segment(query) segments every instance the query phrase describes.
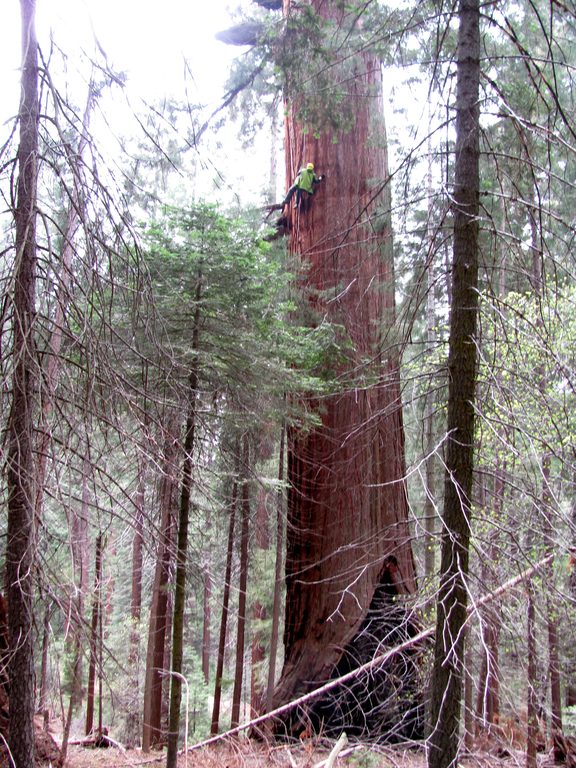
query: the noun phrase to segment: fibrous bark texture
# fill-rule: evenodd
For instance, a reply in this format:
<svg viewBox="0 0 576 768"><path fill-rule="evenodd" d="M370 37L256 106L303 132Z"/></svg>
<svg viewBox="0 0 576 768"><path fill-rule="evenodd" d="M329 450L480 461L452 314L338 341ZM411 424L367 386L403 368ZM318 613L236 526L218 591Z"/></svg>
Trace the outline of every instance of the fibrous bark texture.
<svg viewBox="0 0 576 768"><path fill-rule="evenodd" d="M36 413L37 372L34 340L36 257L36 212L38 145L38 50L35 29L35 0L21 0L22 40L22 95L19 113L20 131L16 209L14 214L16 230L15 240L16 252L13 282L13 349L12 403L7 432L6 468L7 488L6 582L9 611L9 655L8 668L10 691L10 747L14 764L19 768L34 765L34 733L33 720L34 698L33 613L35 463L33 451Z"/></svg>
<svg viewBox="0 0 576 768"><path fill-rule="evenodd" d="M478 0L460 0L459 17L456 119L456 145L452 287L448 369L449 374L447 440L442 542L433 675L431 685L430 733L428 760L429 768L447 768L457 764L460 732L464 646L464 626L467 608L467 580L469 557L471 496L474 464L474 405L476 382L476 333L478 306L479 120L480 35L479 28L480 13Z"/></svg>
<svg viewBox="0 0 576 768"><path fill-rule="evenodd" d="M397 353L394 337L394 287L387 161L380 65L376 58L366 54L355 56L353 76L348 70L345 84L334 84L347 92L343 109L356 117L351 130L326 130L316 138L298 122L297 103L290 104L286 128L287 179L292 180L300 167L311 161L326 180L317 188L309 211L290 210L291 250L299 264L302 285L307 292L311 326L327 321L340 328L345 354L334 363L341 386L340 392L322 399L303 399L307 408L317 413L321 425L308 430L289 429L288 455L288 509L286 581L285 664L275 694L275 705L282 704L322 683L337 672L343 657L349 665L357 639L365 636L365 624L374 595L385 576L384 562L393 557L396 596L414 591L415 581L404 479L404 442ZM341 24L336 3L312 2L318 12ZM385 614L394 604L395 619L402 624L406 615L393 600L383 602ZM384 641L389 632L385 620L379 624L376 643ZM304 726L292 718L290 730ZM338 726L346 723L346 715L339 713ZM327 726L328 707L324 709L323 728Z"/></svg>

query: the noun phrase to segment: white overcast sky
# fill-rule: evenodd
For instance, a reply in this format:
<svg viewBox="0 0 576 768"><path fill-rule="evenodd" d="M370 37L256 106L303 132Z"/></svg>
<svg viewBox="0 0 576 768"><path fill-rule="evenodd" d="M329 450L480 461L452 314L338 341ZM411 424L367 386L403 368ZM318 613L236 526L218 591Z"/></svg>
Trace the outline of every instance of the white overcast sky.
<svg viewBox="0 0 576 768"><path fill-rule="evenodd" d="M131 88L146 92L148 98L169 92L178 81L182 82L183 60L187 59L203 93L217 100L217 92L226 74L231 57L237 52L213 39L216 32L230 25L233 12L243 0L211 0L201 5L193 0L78 0L37 0L37 33L44 52L48 50L50 33L72 60L82 47L90 55L94 50L94 35L105 51L113 69L128 71ZM6 100L18 78L20 59L20 5L18 0L8 0L3 5L3 41L0 53L2 110L6 112Z"/></svg>
<svg viewBox="0 0 576 768"><path fill-rule="evenodd" d="M96 40L105 53L110 67L113 71L126 73L128 78L124 92L132 107L138 109L139 98L151 104L165 95L175 95L178 100L206 106L205 117L220 104L232 60L244 50L215 40L215 33L231 26L240 6L249 7L251 0L213 0L200 4L194 0L37 0L37 32L42 53L48 55L51 37L68 58L65 75L61 75L57 85L61 89L65 81L72 92L72 97L80 107L84 103L90 70L83 55L101 60L101 55L95 53ZM17 113L19 97L20 38L21 34L20 7L18 0L7 0L3 7L3 44L0 48L0 147L9 129L7 122ZM244 173L238 173L238 151L228 142L223 142L217 156L209 159L217 174L229 175L226 184L235 189L243 188ZM119 135L129 127L121 117L111 120L110 130Z"/></svg>
<svg viewBox="0 0 576 768"><path fill-rule="evenodd" d="M83 79L77 82L78 72L83 52L94 58L95 38L105 52L112 70L126 72L128 77L126 92L133 107L140 97L150 104L165 95L175 95L181 102L186 98L193 104L206 104L206 116L220 103L225 81L233 58L241 53L241 49L223 44L215 39L215 33L230 26L239 7L250 7L252 0L209 0L200 4L197 0L37 0L37 31L42 51L48 55L51 35L69 59L65 80L73 87L76 81L79 91L73 95L79 106L85 101L87 68L85 64ZM5 122L17 113L19 96L20 36L20 0L4 0L2 11L4 38L0 47L0 147L9 129ZM236 189L243 188L243 179L254 175L250 170L245 173L238 168L240 157L244 168L255 160L268 168L269 158L231 146L233 142L221 140L218 156L211 159L218 170L230 175L230 185ZM122 131L122 125L116 125L113 130L119 135ZM390 128L391 109L387 108L387 119ZM185 77L185 60L188 68Z"/></svg>

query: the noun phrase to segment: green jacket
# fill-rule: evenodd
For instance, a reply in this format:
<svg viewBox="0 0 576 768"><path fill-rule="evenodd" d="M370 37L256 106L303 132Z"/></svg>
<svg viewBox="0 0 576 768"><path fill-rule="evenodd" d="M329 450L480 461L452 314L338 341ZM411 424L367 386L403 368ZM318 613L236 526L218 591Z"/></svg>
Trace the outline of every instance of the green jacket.
<svg viewBox="0 0 576 768"><path fill-rule="evenodd" d="M297 178L295 182L295 186L313 195L313 184L320 181L313 170L309 170L305 167L300 170Z"/></svg>

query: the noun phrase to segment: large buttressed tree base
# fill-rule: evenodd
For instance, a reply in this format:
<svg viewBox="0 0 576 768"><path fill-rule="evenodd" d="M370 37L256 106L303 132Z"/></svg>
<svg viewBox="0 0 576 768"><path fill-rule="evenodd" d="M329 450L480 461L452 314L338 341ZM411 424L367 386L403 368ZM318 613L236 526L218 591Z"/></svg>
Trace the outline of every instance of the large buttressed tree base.
<svg viewBox="0 0 576 768"><path fill-rule="evenodd" d="M321 424L313 429L290 431L286 588L285 663L275 694L275 705L283 704L371 657L379 646L398 641L398 626L407 618L397 597L415 591L415 574L408 524L408 510L404 477L404 445L397 348L394 342L394 286L387 160L380 63L376 57L358 53L336 87L346 91L341 113L352 116L352 125L321 130L315 137L299 123L297 99L288 106L286 128L286 174L291 182L300 166L313 161L317 174L326 174L307 212L290 211L290 250L296 258L314 322L326 320L342 328L347 342L344 361L336 362L342 390L325 398L304 403L318 414ZM379 691L365 690L365 707L357 691L341 691L329 701L318 702L305 714L293 715L285 725L293 732L303 728L307 716L324 731L353 725L357 732L372 730L381 719L385 697L394 693L383 682ZM312 7L330 23L346 24L336 2L313 0ZM298 13L285 0L285 14ZM385 723L386 731L395 728L393 723Z"/></svg>

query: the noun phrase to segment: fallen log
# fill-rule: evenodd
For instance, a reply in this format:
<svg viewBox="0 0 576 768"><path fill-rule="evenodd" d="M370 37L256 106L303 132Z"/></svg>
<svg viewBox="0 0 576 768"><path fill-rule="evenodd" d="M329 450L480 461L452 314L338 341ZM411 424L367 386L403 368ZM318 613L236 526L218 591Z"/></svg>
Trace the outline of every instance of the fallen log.
<svg viewBox="0 0 576 768"><path fill-rule="evenodd" d="M338 678L333 679L321 686L265 714L261 715L220 734L213 736L188 748L189 753L199 749L249 730L257 730L257 727L280 717L288 712L321 696L338 686L355 679L360 675L373 669L384 665L397 655L434 636L434 627L425 629L396 646L377 656L368 662ZM483 596L468 608L468 619L474 614L478 608L493 601L510 589L530 578L554 558L550 555L509 580L493 591Z"/></svg>

